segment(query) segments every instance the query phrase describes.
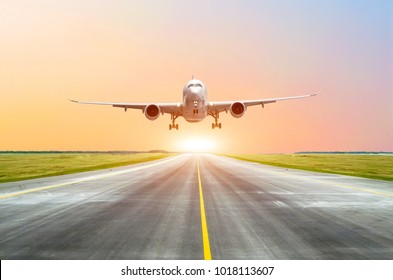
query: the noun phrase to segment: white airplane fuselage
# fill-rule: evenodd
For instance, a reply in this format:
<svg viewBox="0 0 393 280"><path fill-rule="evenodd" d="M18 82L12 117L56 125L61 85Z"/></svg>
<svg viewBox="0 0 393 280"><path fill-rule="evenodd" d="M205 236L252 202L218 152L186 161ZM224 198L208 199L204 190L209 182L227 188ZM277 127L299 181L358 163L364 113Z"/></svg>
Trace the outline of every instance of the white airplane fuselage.
<svg viewBox="0 0 393 280"><path fill-rule="evenodd" d="M203 82L196 79L192 79L187 82L184 87L183 92L183 116L186 121L191 122L198 122L202 120L207 117L207 90Z"/></svg>

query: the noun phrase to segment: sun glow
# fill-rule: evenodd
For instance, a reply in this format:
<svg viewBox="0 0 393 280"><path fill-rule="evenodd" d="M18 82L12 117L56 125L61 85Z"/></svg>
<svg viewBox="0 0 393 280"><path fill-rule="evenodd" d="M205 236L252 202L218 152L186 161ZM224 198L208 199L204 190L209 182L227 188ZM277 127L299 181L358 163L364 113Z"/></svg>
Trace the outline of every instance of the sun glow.
<svg viewBox="0 0 393 280"><path fill-rule="evenodd" d="M202 138L195 137L186 139L180 143L179 147L180 151L185 152L214 152L217 146L216 144L213 140L206 138Z"/></svg>

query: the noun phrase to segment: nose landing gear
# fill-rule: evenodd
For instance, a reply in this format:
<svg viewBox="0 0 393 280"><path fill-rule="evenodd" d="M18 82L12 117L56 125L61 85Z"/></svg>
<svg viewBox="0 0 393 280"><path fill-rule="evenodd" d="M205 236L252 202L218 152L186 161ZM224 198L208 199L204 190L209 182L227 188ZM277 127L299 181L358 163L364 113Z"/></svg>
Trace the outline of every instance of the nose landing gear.
<svg viewBox="0 0 393 280"><path fill-rule="evenodd" d="M196 100L192 103L194 103L194 107L193 112L194 115L199 113L198 106L198 101Z"/></svg>

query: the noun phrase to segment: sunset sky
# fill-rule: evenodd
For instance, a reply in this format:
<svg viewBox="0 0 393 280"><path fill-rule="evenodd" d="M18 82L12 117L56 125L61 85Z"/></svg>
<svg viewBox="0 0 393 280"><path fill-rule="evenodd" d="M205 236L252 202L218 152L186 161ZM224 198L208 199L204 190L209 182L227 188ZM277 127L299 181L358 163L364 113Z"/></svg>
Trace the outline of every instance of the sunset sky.
<svg viewBox="0 0 393 280"><path fill-rule="evenodd" d="M1 0L0 6L0 150L149 150L153 149L186 150L202 142L207 150L219 152L248 153L287 153L301 151L393 151L393 1L379 0L320 0L284 1L240 0L200 1L168 0L164 1L96 0L81 1L77 0ZM82 105L69 102L66 97L83 100L131 102L180 102L184 84L193 75L206 83L209 101L280 97L320 92L316 97L249 108L243 118L235 119L229 114L220 114L223 129L211 129L212 117L196 124L178 118L179 131L169 131L170 115L164 115L151 122L138 110L124 110L107 106Z"/></svg>

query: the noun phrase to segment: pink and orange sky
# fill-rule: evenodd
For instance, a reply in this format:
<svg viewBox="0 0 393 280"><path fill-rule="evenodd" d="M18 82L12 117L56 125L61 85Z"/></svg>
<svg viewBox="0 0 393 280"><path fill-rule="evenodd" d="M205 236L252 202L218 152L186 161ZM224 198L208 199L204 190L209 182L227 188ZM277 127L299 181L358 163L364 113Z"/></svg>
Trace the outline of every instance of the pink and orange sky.
<svg viewBox="0 0 393 280"><path fill-rule="evenodd" d="M259 0L225 1L184 1L180 0L160 1L143 0L87 1L3 0L0 4L0 150L143 150L158 149L177 150L199 141L208 143L209 149L218 152L251 153L286 153L300 151L393 151L393 1L357 0L301 1L263 1ZM212 117L194 125L179 118L180 131L169 131L170 116L164 115L154 121L148 121L139 110L126 112L112 107L73 104L66 97L85 100L135 102L180 102L183 84L193 75L204 81L208 89L208 99L214 101L291 96L321 91L317 97L294 101L287 101L260 107L251 107L242 118L236 119L229 114L219 116L224 128L211 130Z"/></svg>

